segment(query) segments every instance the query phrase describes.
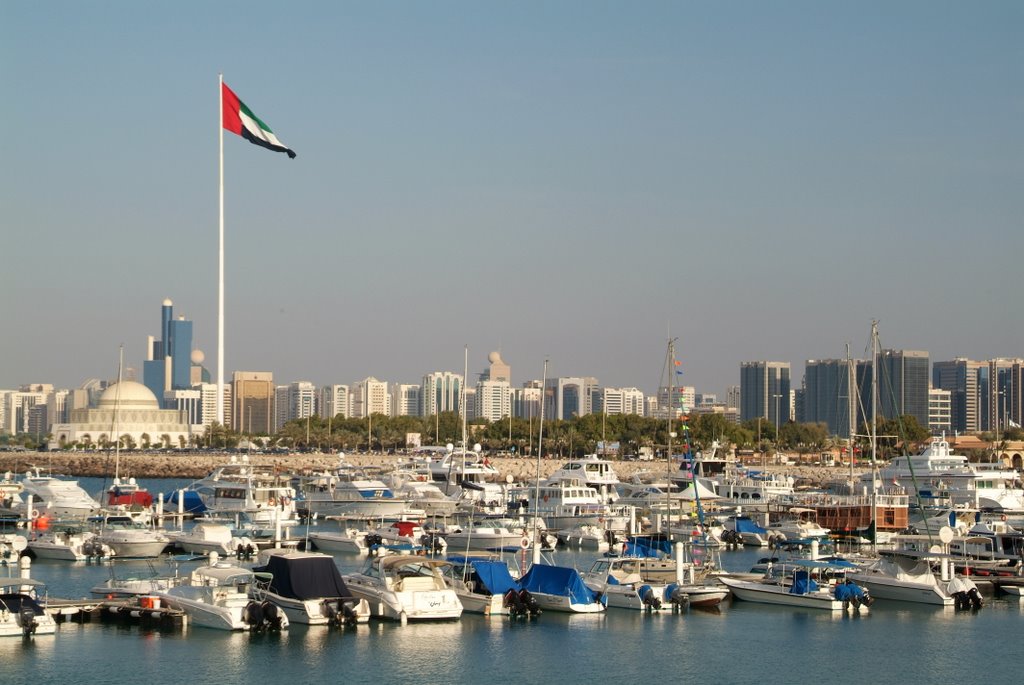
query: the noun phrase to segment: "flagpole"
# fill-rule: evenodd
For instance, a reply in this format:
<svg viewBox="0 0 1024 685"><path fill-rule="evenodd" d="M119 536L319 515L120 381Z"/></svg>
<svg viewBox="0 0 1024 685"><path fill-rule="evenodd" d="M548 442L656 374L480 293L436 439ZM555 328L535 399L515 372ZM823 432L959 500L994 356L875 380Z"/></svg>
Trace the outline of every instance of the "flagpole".
<svg viewBox="0 0 1024 685"><path fill-rule="evenodd" d="M224 397L224 160L223 143L224 139L223 130L223 75L219 74L218 98L219 108L218 130L219 134L219 250L218 297L217 388L217 396L216 400L217 422L223 427L225 418Z"/></svg>

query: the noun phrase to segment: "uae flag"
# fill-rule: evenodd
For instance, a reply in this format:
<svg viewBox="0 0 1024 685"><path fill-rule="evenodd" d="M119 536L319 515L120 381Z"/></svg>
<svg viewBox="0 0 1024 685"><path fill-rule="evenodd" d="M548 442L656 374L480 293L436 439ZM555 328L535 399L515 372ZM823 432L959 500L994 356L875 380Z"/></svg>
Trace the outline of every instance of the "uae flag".
<svg viewBox="0 0 1024 685"><path fill-rule="evenodd" d="M237 96L227 85L222 83L222 124L224 129L241 136L250 142L278 152L285 152L289 158L296 158L296 153L281 142L267 125L256 116Z"/></svg>

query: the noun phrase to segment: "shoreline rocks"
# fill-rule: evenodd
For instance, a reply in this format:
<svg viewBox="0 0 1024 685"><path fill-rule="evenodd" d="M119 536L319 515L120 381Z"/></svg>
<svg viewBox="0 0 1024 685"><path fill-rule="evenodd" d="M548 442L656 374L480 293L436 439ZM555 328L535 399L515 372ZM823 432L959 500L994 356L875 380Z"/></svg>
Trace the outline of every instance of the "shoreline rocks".
<svg viewBox="0 0 1024 685"><path fill-rule="evenodd" d="M244 458L246 453L226 454L174 454L133 452L119 455L119 471L122 477L196 479L204 477L217 466L229 462L231 457ZM0 471L21 474L37 467L41 472L81 477L113 477L115 458L113 454L72 452L0 452ZM333 468L338 462L337 455L321 453L297 454L254 454L248 457L254 464L277 467L282 473ZM849 478L849 467L785 466L770 465L763 468L766 472L782 473L792 476L798 485L820 485L831 480ZM509 476L516 482L534 481L538 468L537 458L518 458L498 457L489 459L505 479ZM666 477L678 467L674 464L669 468L665 461L614 461L615 470L621 481L628 481L634 474L643 472ZM345 462L358 466L389 468L405 459L407 455L367 454L345 454ZM545 478L565 462L567 458L551 457L540 460L541 477ZM864 469L855 469L854 476L858 476Z"/></svg>

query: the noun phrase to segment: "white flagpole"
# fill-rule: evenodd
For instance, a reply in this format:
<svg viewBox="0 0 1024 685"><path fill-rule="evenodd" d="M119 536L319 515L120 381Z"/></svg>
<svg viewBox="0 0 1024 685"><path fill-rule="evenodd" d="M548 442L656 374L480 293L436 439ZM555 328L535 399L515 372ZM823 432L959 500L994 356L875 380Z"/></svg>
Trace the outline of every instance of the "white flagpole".
<svg viewBox="0 0 1024 685"><path fill-rule="evenodd" d="M218 129L219 135L219 263L218 286L218 331L217 354L217 396L216 400L217 422L223 426L225 417L224 398L224 192L223 111L223 75L219 73L218 99L219 107Z"/></svg>

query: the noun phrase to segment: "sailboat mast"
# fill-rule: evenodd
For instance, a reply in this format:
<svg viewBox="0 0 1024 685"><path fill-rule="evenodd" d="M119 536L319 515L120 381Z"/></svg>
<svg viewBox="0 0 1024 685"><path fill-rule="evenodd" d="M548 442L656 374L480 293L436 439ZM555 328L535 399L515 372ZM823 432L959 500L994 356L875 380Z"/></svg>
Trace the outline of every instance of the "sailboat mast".
<svg viewBox="0 0 1024 685"><path fill-rule="evenodd" d="M115 452L115 468L114 479L115 483L119 482L119 450L120 446L119 423L120 401L120 395L123 371L123 344L120 345L119 352L119 361L117 383L115 393L115 403L113 420L114 424Z"/></svg>
<svg viewBox="0 0 1024 685"><path fill-rule="evenodd" d="M675 412L674 395L674 378L675 374L674 339L670 338L668 342L667 360L668 386L668 426L666 468L666 512L667 520L664 522L662 532L667 533L670 526L672 514L671 487L672 441L674 436L673 427L673 421Z"/></svg>
<svg viewBox="0 0 1024 685"><path fill-rule="evenodd" d="M546 399L546 384L548 365L549 360L545 359L543 368L540 407L539 428L537 458L537 464L533 511L533 541L532 564L540 563L541 553L541 542L538 528L539 524L539 513L541 466L541 462L543 451L543 429Z"/></svg>

